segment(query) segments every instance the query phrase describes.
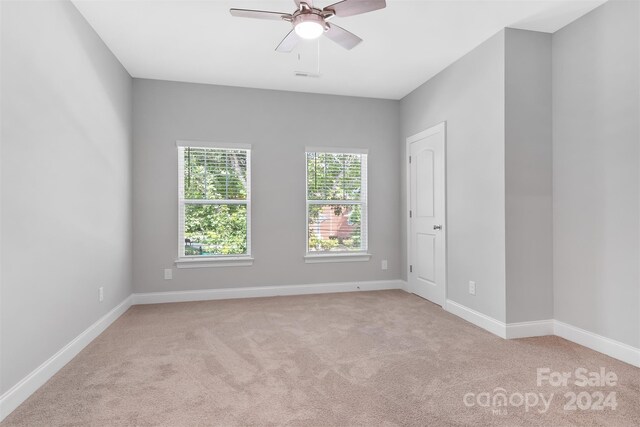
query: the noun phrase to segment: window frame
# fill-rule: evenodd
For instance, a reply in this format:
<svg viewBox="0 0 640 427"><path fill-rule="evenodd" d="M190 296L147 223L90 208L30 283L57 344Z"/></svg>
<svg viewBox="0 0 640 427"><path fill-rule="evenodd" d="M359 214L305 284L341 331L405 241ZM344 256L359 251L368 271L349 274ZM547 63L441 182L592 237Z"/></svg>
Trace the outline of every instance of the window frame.
<svg viewBox="0 0 640 427"><path fill-rule="evenodd" d="M370 260L369 245L368 222L369 218L368 211L368 149L358 148L347 148L309 146L305 148L305 218L305 263L346 262L362 262ZM307 159L309 153L351 154L361 156L361 186L360 192L361 196L359 201L347 200L309 200L309 183ZM359 205L361 208L361 236L363 244L363 249L356 251L309 251L309 209L310 205Z"/></svg>
<svg viewBox="0 0 640 427"><path fill-rule="evenodd" d="M251 240L251 150L251 144L229 143L220 143L201 141L192 141L178 140L176 143L178 163L178 254L175 263L178 268L225 267L236 266L249 266L253 264ZM184 156L182 151L187 148L234 150L241 150L246 151L247 167L246 171L247 181L247 195L246 200L201 200L185 203L184 194ZM247 225L247 247L246 254L218 255L185 255L184 250L184 226L184 213L186 205L246 205Z"/></svg>

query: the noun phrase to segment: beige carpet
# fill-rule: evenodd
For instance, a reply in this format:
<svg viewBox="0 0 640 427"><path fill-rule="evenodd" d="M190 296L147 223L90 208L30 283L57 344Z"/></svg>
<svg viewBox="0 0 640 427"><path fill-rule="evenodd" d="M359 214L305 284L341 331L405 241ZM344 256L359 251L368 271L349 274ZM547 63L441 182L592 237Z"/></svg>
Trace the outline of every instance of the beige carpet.
<svg viewBox="0 0 640 427"><path fill-rule="evenodd" d="M4 421L1 426L93 425L97 426L140 425L190 426L197 425L388 426L538 425L557 426L581 425L640 426L640 369L631 366L556 337L502 340L415 296L399 291L353 293L134 306ZM570 373L581 367L597 372L602 367L618 376L617 386L577 387L571 378L568 386L536 385L536 368ZM464 402L486 404L498 387L505 389L509 406L467 406ZM533 394L554 395L547 413L542 405L519 406L520 396L534 402ZM617 407L597 410L586 404L599 401L598 392L606 396L615 391ZM580 402L585 409L565 410L566 392L587 392Z"/></svg>

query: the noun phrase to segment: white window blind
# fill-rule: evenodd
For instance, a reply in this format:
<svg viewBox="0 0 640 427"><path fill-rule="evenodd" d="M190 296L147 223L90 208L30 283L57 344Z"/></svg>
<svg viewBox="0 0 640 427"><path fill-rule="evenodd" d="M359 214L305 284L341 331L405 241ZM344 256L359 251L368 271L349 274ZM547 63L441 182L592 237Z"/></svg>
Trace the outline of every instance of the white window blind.
<svg viewBox="0 0 640 427"><path fill-rule="evenodd" d="M367 233L367 153L362 150L340 150L309 147L306 153L307 215L307 254L366 253L368 248Z"/></svg>
<svg viewBox="0 0 640 427"><path fill-rule="evenodd" d="M179 174L179 257L233 257L250 255L250 217L251 213L250 168L250 148L233 148L228 143L223 147L207 146L199 147L192 143L178 144Z"/></svg>

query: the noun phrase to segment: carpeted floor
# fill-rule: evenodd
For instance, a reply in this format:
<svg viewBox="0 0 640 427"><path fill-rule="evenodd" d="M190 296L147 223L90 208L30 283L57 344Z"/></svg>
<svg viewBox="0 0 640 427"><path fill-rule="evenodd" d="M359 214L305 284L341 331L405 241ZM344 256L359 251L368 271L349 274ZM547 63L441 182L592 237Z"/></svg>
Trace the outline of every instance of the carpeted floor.
<svg viewBox="0 0 640 427"><path fill-rule="evenodd" d="M532 425L561 426L579 425L640 426L640 369L555 337L504 340L474 326L417 297L400 291L370 292L134 306L13 413L0 425L22 426L93 425L97 426L140 425L190 426L197 425L392 426ZM574 384L576 368L616 373L615 385L581 387ZM566 386L537 385L537 368L573 373ZM574 410L571 399L566 393L576 393L577 402ZM547 412L541 398L551 402ZM506 406L500 398L502 392L507 396Z"/></svg>

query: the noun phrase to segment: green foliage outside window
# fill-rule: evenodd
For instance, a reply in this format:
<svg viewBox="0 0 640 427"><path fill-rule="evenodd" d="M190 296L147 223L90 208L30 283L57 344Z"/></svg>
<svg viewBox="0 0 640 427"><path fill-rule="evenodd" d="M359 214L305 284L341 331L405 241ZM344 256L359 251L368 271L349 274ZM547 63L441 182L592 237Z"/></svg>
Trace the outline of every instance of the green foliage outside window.
<svg viewBox="0 0 640 427"><path fill-rule="evenodd" d="M185 256L238 255L247 253L247 205L241 201L247 201L247 151L241 150L190 148L185 146L184 151L184 219ZM225 203L238 200L239 204ZM221 201L214 204L206 201ZM194 201L201 201L197 205Z"/></svg>
<svg viewBox="0 0 640 427"><path fill-rule="evenodd" d="M247 253L247 223L246 206L242 205L185 205L185 255L234 255Z"/></svg>
<svg viewBox="0 0 640 427"><path fill-rule="evenodd" d="M361 179L361 155L353 154L331 153L307 153L307 168L308 200L346 201L360 201Z"/></svg>
<svg viewBox="0 0 640 427"><path fill-rule="evenodd" d="M183 151L184 233L184 251L186 256L228 255L248 254L248 238L247 234L248 154L246 150L193 148L185 147ZM362 250L362 207L359 203L361 199L362 171L362 156L358 154L316 153L307 153L307 183L309 206L308 246L310 251L339 251ZM344 204L340 201L357 202Z"/></svg>
<svg viewBox="0 0 640 427"><path fill-rule="evenodd" d="M362 202L362 155L356 154L309 152L307 156L307 181L308 213L308 248L309 252L344 251L362 250L362 206L358 204L341 204L340 201Z"/></svg>

